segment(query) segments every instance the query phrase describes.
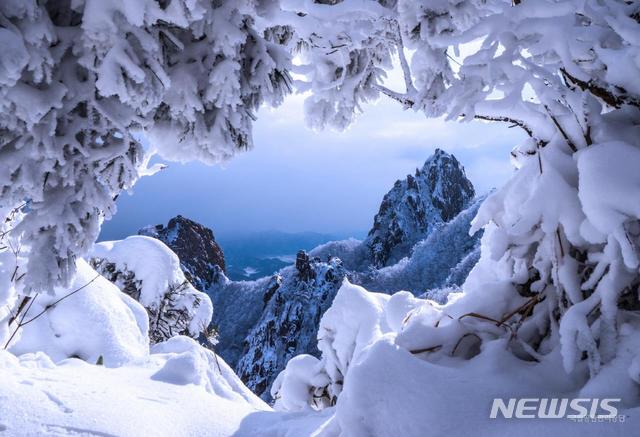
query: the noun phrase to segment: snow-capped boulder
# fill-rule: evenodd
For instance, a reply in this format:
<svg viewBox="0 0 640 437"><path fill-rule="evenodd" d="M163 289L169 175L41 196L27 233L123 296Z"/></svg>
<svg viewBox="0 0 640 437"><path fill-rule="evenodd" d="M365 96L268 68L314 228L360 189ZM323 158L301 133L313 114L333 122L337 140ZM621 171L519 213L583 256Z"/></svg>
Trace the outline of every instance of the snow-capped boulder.
<svg viewBox="0 0 640 437"><path fill-rule="evenodd" d="M226 268L224 254L220 246L216 241L212 230L196 222L179 215L169 220L166 226L161 224L146 227L140 230L138 234L155 238L166 244L179 258L182 269L186 278L199 290L205 290L210 287L213 281L215 272L213 267L217 265L224 271Z"/></svg>
<svg viewBox="0 0 640 437"><path fill-rule="evenodd" d="M381 267L391 265L407 255L414 244L427 237L438 224L451 220L466 207L475 194L472 183L467 179L464 169L454 156L437 148L435 152L425 163L422 169L417 169L414 175L409 175L403 180L397 180L393 187L384 197L371 229L364 243L368 249L372 264L377 267Z"/></svg>
<svg viewBox="0 0 640 437"><path fill-rule="evenodd" d="M213 307L210 299L206 294L196 290L186 278L181 268L179 258L165 244L156 239L144 236L132 236L123 240L97 243L91 253L91 264L97 271L119 287L122 292L141 303L147 311L149 319L149 337L152 344L162 341L177 335L188 335L195 338L208 328L211 321Z"/></svg>

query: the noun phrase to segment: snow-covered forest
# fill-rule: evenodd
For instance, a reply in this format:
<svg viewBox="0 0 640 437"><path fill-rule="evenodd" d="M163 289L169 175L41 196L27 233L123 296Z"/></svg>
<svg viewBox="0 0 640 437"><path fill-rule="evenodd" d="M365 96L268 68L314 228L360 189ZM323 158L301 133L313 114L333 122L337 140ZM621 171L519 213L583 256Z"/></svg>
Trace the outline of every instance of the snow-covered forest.
<svg viewBox="0 0 640 437"><path fill-rule="evenodd" d="M426 435L635 435L640 420L640 1L629 0L0 0L0 436L62 435L417 436ZM156 161L221 163L253 147L252 127L262 108L279 106L292 93L305 93L305 116L310 129L348 129L369 102L389 98L406 110L455 123L502 123L524 132L528 139L512 148L511 161L516 170L508 182L487 195L475 192L457 159L441 151L387 193L366 240L333 242L299 254L295 264L270 278L237 282L228 279L207 233L197 244L209 251L205 262L194 258L203 252L179 241L179 227L152 229L120 241L96 243L102 224L114 215L117 196L163 169ZM524 419L490 418L493 399L554 399L551 409L583 400L575 417ZM617 410L607 416L598 408L600 399L615 399ZM404 86L393 88L384 79L399 69Z"/></svg>

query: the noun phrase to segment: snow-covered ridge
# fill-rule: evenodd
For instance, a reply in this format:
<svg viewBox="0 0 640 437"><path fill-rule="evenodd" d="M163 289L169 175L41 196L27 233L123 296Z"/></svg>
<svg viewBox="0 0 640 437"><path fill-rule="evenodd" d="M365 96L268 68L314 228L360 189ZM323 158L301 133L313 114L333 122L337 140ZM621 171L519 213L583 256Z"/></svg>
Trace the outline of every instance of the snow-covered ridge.
<svg viewBox="0 0 640 437"><path fill-rule="evenodd" d="M234 365L237 373L249 388L266 400L270 399L269 390L272 381L290 358L301 353L319 354L315 344L320 318L331 303L346 274L340 260L336 258L324 262L317 258L311 258L302 250L298 255L295 265L281 270L276 276L255 281L230 281L220 274L219 282L208 290L215 307L213 323L218 329L220 341L216 349L230 364Z"/></svg>
<svg viewBox="0 0 640 437"><path fill-rule="evenodd" d="M401 290L406 290L418 295L448 287L460 287L480 256L479 250L482 231L478 231L470 235L471 223L486 196L481 196L471 202L469 206L448 222L435 224L427 237L417 242L406 256L393 265L377 269L369 269L353 272L348 276L351 282L362 286L370 290L391 293Z"/></svg>

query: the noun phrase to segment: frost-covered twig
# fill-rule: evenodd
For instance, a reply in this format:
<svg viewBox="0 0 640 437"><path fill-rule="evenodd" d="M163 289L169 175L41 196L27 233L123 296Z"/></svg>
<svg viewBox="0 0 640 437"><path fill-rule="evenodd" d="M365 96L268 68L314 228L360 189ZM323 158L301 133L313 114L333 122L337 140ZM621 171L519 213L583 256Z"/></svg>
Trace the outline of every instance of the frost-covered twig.
<svg viewBox="0 0 640 437"><path fill-rule="evenodd" d="M28 312L38 295L37 295L30 299L28 304L18 324L6 342L3 348L5 350L7 349L12 339L13 339L20 327L24 325L23 322L26 317Z"/></svg>

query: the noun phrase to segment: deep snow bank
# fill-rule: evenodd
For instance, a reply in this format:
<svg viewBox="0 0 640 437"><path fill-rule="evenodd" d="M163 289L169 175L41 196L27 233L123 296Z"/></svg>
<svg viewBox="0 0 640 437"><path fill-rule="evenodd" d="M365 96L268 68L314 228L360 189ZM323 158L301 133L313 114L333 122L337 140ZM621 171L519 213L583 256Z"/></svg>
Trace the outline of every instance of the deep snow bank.
<svg viewBox="0 0 640 437"><path fill-rule="evenodd" d="M51 294L37 294L27 303L20 317L24 326L18 328L15 321L10 328L15 331L15 335L9 344L9 350L17 355L29 352L42 351L49 355L53 361L57 361L72 357L80 358L90 363L96 363L101 356L105 366L118 366L130 362L145 359L148 353L148 322L144 308L137 302L119 290L116 286L100 275L83 260L78 260L77 265L77 274L69 289L58 288Z"/></svg>
<svg viewBox="0 0 640 437"><path fill-rule="evenodd" d="M472 309L493 319L519 303L513 299L509 289L496 282L491 306L478 299L483 290L470 290L465 294L454 294L445 305L413 297L410 293L402 292L390 296L371 292L345 281L333 303L321 321L317 345L322 351L322 359L302 355L293 359L275 381L272 391L277 400L275 407L282 411L306 411L323 408L335 404L335 415L324 430L327 435L371 436L403 435L416 436L428 433L432 435L536 435L550 431L568 435L628 435L640 422L640 399L634 377L634 350L638 350L640 343L632 334L640 325L633 317L624 321L618 356L595 378L589 379L588 364L582 360L569 375L563 372L561 348L557 346L536 361L523 352L519 358L508 345L518 340L502 335L504 328L472 315ZM616 422L585 423L568 419L548 420L510 420L489 418L493 398L539 398L622 398L622 409Z"/></svg>
<svg viewBox="0 0 640 437"><path fill-rule="evenodd" d="M223 360L187 337L175 337L168 341L155 345L147 361L115 368L93 365L77 359L64 360L56 365L44 353L26 354L19 357L0 350L0 431L12 436L62 435L114 436L167 435L199 435L228 436L235 433L246 416L253 413L269 411L269 407L246 388Z"/></svg>

